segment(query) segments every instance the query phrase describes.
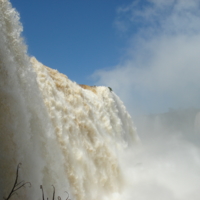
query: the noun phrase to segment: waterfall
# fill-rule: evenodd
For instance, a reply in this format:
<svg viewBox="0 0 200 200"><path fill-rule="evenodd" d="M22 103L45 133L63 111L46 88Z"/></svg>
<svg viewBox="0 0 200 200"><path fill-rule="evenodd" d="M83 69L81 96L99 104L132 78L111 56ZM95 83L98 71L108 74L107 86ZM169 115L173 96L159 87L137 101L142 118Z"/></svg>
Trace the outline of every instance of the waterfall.
<svg viewBox="0 0 200 200"><path fill-rule="evenodd" d="M138 138L130 116L127 112L121 100L107 87L92 87L78 84L68 79L68 77L52 69L45 66L39 62L34 57L30 58L27 54L27 48L21 36L22 26L19 20L19 15L8 0L0 0L0 95L0 198L6 197L9 193L14 183L18 163L22 163L19 173L19 180L30 181L31 187L23 187L18 192L18 199L41 199L41 194L40 185L43 185L45 195L51 198L53 189L52 184L56 189L56 195L66 199L66 191L68 192L71 199L82 200L86 200L117 199L117 194L120 194L123 189L126 182L121 166L120 155L130 146L137 142Z"/></svg>

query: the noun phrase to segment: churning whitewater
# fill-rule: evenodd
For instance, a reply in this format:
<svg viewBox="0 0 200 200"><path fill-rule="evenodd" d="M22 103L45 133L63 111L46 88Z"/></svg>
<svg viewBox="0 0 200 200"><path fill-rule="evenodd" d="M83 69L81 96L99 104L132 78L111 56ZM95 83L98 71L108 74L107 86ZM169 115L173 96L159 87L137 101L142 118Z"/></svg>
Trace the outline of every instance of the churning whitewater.
<svg viewBox="0 0 200 200"><path fill-rule="evenodd" d="M0 0L0 117L0 199L7 197L13 185L16 175L16 168L18 163L22 163L19 173L19 181L27 181L31 183L31 187L25 186L18 191L14 198L34 200L42 198L41 194L40 185L43 186L45 195L51 198L53 190L52 185L56 188L56 195L66 199L66 190L69 194L70 198L75 200L86 200L117 199L117 197L122 191L126 183L121 168L119 156L126 149L138 140L131 118L120 99L107 87L91 87L78 84L69 80L65 75L61 74L57 71L43 65L34 58L30 58L27 54L27 49L21 37L22 27L19 21L19 15L12 7L8 0Z"/></svg>

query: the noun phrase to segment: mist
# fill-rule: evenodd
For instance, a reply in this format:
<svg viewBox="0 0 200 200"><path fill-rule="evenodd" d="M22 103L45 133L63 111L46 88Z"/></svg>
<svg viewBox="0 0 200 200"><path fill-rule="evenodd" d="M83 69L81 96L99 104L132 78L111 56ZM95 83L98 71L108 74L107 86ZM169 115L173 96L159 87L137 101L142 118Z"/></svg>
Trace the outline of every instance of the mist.
<svg viewBox="0 0 200 200"><path fill-rule="evenodd" d="M199 105L200 95L199 89L200 83L200 70L199 66L200 60L199 53L200 55L200 0L194 0L188 1L184 0L158 1L150 0L148 1L135 1L131 4L118 8L115 23L116 29L121 38L127 39L126 46L120 62L117 66L113 66L108 69L96 71L93 76L98 84L110 86L120 97L124 101L127 108L131 114L141 141L141 145L132 149L125 157L123 161L127 178L129 182L129 186L125 195L125 199L150 200L160 199L173 200L187 200L191 199L196 200L200 198L199 190L200 186L200 113Z"/></svg>
<svg viewBox="0 0 200 200"><path fill-rule="evenodd" d="M194 0L188 2L184 0L172 1L160 1L135 1L130 5L118 8L115 22L116 30L126 42L124 53L121 57L121 61L117 66L113 66L109 69L105 69L97 71L93 74L97 84L104 85L109 85L122 98L132 115L167 112L169 108L178 108L199 107L200 93L199 94L200 76L200 69L199 67L200 59L199 55L200 51L200 22L199 7L200 1Z"/></svg>
<svg viewBox="0 0 200 200"><path fill-rule="evenodd" d="M35 200L40 192L39 184L45 186L45 194L52 192L51 184L58 188L57 192L62 195L58 199L64 198L62 191L69 191L70 198L79 200L88 199L117 200L121 199L130 200L200 200L200 142L199 75L200 28L199 0L169 0L135 1L131 4L118 8L115 23L116 28L121 38L127 38L127 46L119 64L108 70L97 71L93 76L97 78L96 85L106 85L106 87L93 87L77 84L64 75L44 65L33 58L28 57L26 47L20 35L23 28L19 20L19 14L12 6L8 0L3 0L0 7L1 21L0 41L1 53L0 93L1 113L0 124L1 128L0 163L0 196L7 194L15 176L15 168L20 161L24 167L20 179L31 182L32 188L26 188L19 198ZM127 110L122 102L114 92L118 94L125 103ZM127 109L132 114L133 123ZM20 188L21 182L15 184Z"/></svg>
<svg viewBox="0 0 200 200"><path fill-rule="evenodd" d="M141 140L141 145L132 149L126 156L126 157L123 161L126 175L129 187L128 187L125 199L150 200L156 199L177 200L187 200L191 199L196 200L200 197L199 191L200 183L200 150L199 146L200 142L200 138L199 119L200 113L198 109L189 109L185 110L171 110L165 113L148 115L137 117L134 119L137 129L138 134Z"/></svg>

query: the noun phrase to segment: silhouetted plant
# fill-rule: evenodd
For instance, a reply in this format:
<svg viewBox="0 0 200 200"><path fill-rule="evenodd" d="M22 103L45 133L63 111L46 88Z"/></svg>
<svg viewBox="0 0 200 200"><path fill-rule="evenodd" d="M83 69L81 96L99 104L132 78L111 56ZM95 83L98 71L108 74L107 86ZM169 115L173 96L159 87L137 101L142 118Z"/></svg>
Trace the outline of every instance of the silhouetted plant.
<svg viewBox="0 0 200 200"><path fill-rule="evenodd" d="M11 191L6 199L4 196L4 198L5 200L9 200L11 197L12 196L15 194L18 195L16 191L17 191L21 188L28 184L29 184L29 187L31 187L31 183L30 182L26 182L22 181L18 182L19 173L19 169L21 164L20 162L17 167L16 174L16 176L14 184Z"/></svg>
<svg viewBox="0 0 200 200"><path fill-rule="evenodd" d="M42 190L42 196L43 200L45 200L44 194L43 187L44 186L40 185L40 189ZM52 200L55 200L55 188L52 184L53 190L53 195ZM68 198L70 197L69 196L68 192L66 192L68 196L67 196L66 200L72 200ZM58 200L62 200L60 196L57 197ZM46 199L48 200L48 198Z"/></svg>
<svg viewBox="0 0 200 200"><path fill-rule="evenodd" d="M17 167L16 174L16 176L14 184L11 191L6 199L4 196L4 200L9 200L14 194L18 195L16 191L17 191L21 188L28 184L29 184L29 187L31 187L31 183L30 182L26 182L22 181L18 182L19 173L19 169L21 164L20 162ZM42 199L45 200L44 193L42 185L40 185L40 189L42 190ZM52 184L53 190L53 195L52 200L55 200L55 188ZM67 196L66 200L72 200L68 198L70 197L69 196L68 192L66 192L68 196ZM57 197L58 200L62 200L60 196ZM46 199L48 200L48 198Z"/></svg>
<svg viewBox="0 0 200 200"><path fill-rule="evenodd" d="M108 87L111 92L113 91L111 87Z"/></svg>

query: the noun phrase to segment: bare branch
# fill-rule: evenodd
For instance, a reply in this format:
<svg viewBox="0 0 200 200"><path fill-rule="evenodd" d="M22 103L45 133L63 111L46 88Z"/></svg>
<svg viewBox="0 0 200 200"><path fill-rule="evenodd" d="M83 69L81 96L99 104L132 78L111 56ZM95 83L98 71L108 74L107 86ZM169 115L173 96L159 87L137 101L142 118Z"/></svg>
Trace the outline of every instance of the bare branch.
<svg viewBox="0 0 200 200"><path fill-rule="evenodd" d="M18 184L19 169L21 164L22 165L20 162L17 167L16 174L16 176L14 184L11 191L8 196L8 197L3 199L8 200L9 200L11 196L16 195L14 194L19 195L15 192L27 184L29 184L29 187L31 187L31 183L29 182L25 182L24 184L24 181L20 181Z"/></svg>
<svg viewBox="0 0 200 200"><path fill-rule="evenodd" d="M42 190L42 196L43 200L45 200L44 194L43 187L44 186L40 185L40 189ZM55 189L54 185L52 185L53 189L53 195L52 200L55 200ZM67 196L66 200L72 200L70 199L69 198L69 193L65 191L66 192L68 196ZM57 197L58 200L62 200L60 196ZM46 199L48 200L48 198Z"/></svg>
<svg viewBox="0 0 200 200"><path fill-rule="evenodd" d="M30 182L26 182L14 190L14 192L21 188L27 184L29 184L29 187L31 187L31 183ZM24 182L24 181L23 180L23 182Z"/></svg>
<svg viewBox="0 0 200 200"><path fill-rule="evenodd" d="M43 200L44 200L44 193L42 185L40 185L40 189L42 190L42 194Z"/></svg>
<svg viewBox="0 0 200 200"><path fill-rule="evenodd" d="M69 193L66 191L65 191L67 194L68 195L66 200L72 200L70 199L69 198Z"/></svg>
<svg viewBox="0 0 200 200"><path fill-rule="evenodd" d="M24 183L24 181L20 181L20 182L15 185L17 186Z"/></svg>
<svg viewBox="0 0 200 200"><path fill-rule="evenodd" d="M29 182L22 181L18 182L19 172L20 165L22 165L20 162L17 167L16 174L16 176L13 187L12 188L12 189L7 198L3 197L4 200L8 200L12 197L10 196L17 195L18 197L18 193L15 191L17 191L21 188L28 184L29 186L30 187L31 187L31 183ZM40 185L40 189L42 190L42 200L45 200L44 192L43 187L44 186ZM53 195L52 200L55 200L55 189L54 185L52 185L53 189ZM72 200L70 199L69 198L69 194L66 190L65 192L67 193L67 196L66 200ZM58 200L62 200L60 196L57 197ZM48 200L48 198L46 199Z"/></svg>
<svg viewBox="0 0 200 200"><path fill-rule="evenodd" d="M53 190L53 200L54 200L55 196L55 188L52 184Z"/></svg>

